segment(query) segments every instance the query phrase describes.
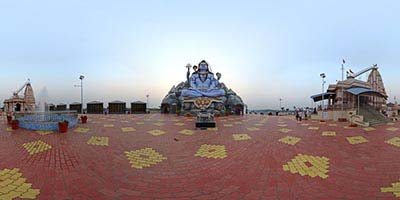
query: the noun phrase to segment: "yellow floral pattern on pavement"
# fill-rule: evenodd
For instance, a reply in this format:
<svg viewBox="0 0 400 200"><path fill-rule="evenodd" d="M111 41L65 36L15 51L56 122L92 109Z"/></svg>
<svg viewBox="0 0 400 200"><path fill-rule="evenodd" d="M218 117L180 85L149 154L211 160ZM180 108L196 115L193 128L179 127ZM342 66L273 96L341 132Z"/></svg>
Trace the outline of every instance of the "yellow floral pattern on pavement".
<svg viewBox="0 0 400 200"><path fill-rule="evenodd" d="M161 161L168 159L162 155L151 148L145 148L140 150L132 151L126 151L125 154L130 163L132 168L141 169L145 167L149 167L158 163L163 162Z"/></svg>
<svg viewBox="0 0 400 200"><path fill-rule="evenodd" d="M247 130L252 131L256 131L261 130L259 128L255 127L251 127L247 128Z"/></svg>
<svg viewBox="0 0 400 200"><path fill-rule="evenodd" d="M37 134L42 135L48 135L53 133L53 131L36 131Z"/></svg>
<svg viewBox="0 0 400 200"><path fill-rule="evenodd" d="M365 128L362 129L368 132L376 130L375 128L371 127L367 127Z"/></svg>
<svg viewBox="0 0 400 200"><path fill-rule="evenodd" d="M185 129L178 132L181 134L188 135L193 135L194 133L194 131L192 130Z"/></svg>
<svg viewBox="0 0 400 200"><path fill-rule="evenodd" d="M365 138L361 136L355 136L353 137L348 137L346 138L350 144L354 145L355 144L359 144L364 143L369 141Z"/></svg>
<svg viewBox="0 0 400 200"><path fill-rule="evenodd" d="M285 165L283 165L283 169L284 171L288 171L293 174L299 174L302 176L309 176L313 178L318 176L319 177L323 179L325 179L329 177L328 173L329 171L329 159L325 157L314 156L308 155L299 154Z"/></svg>
<svg viewBox="0 0 400 200"><path fill-rule="evenodd" d="M234 134L232 135L234 140L236 141L249 140L252 138L247 134Z"/></svg>
<svg viewBox="0 0 400 200"><path fill-rule="evenodd" d="M285 137L280 139L279 141L286 144L290 145L294 145L301 141L301 138L289 136L287 136Z"/></svg>
<svg viewBox="0 0 400 200"><path fill-rule="evenodd" d="M83 128L79 127L81 128L77 128L73 131L75 132L80 133L87 133L89 130L89 128Z"/></svg>
<svg viewBox="0 0 400 200"><path fill-rule="evenodd" d="M132 132L136 131L136 129L132 127L123 127L121 128L122 132Z"/></svg>
<svg viewBox="0 0 400 200"><path fill-rule="evenodd" d="M108 137L104 137L92 136L87 142L87 144L91 145L104 146L108 146L109 144L109 139Z"/></svg>
<svg viewBox="0 0 400 200"><path fill-rule="evenodd" d="M36 199L36 197L40 194L40 190L38 189L30 189L32 188L32 184L26 183L26 178L22 178L23 174L18 171L21 171L17 168L13 168L15 169L8 169L0 170L0 199L3 200L11 200L16 198L27 199Z"/></svg>
<svg viewBox="0 0 400 200"><path fill-rule="evenodd" d="M386 129L388 131L393 131L391 132L397 131L400 129L395 127L391 127Z"/></svg>
<svg viewBox="0 0 400 200"><path fill-rule="evenodd" d="M52 146L40 140L36 141L28 143L24 143L23 146L27 152L31 155L43 152L48 150L52 148Z"/></svg>
<svg viewBox="0 0 400 200"><path fill-rule="evenodd" d="M330 137L336 136L336 132L334 131L324 131L323 133L322 131L322 136L332 136Z"/></svg>
<svg viewBox="0 0 400 200"><path fill-rule="evenodd" d="M382 187L381 190L382 193L386 193L390 192L394 194L393 195L396 197L400 197L400 182L398 182L390 184L393 186L389 187Z"/></svg>
<svg viewBox="0 0 400 200"><path fill-rule="evenodd" d="M396 137L392 138L386 141L385 142L394 146L399 147L400 147L400 137Z"/></svg>
<svg viewBox="0 0 400 200"><path fill-rule="evenodd" d="M291 129L286 128L282 128L277 131L284 133L288 133L292 131Z"/></svg>
<svg viewBox="0 0 400 200"><path fill-rule="evenodd" d="M157 136L165 134L167 132L160 130L157 129L155 130L148 131L148 133L154 136Z"/></svg>
<svg viewBox="0 0 400 200"><path fill-rule="evenodd" d="M198 150L195 156L200 157L220 159L227 157L227 155L226 150L224 145L215 145L203 144Z"/></svg>

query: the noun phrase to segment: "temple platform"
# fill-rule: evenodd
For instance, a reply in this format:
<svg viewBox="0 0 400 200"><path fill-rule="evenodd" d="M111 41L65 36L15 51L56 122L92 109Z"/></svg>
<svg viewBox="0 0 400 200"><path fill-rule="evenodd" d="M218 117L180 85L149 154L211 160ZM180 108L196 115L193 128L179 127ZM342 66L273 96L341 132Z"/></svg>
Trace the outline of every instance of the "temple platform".
<svg viewBox="0 0 400 200"><path fill-rule="evenodd" d="M219 127L205 130L195 130L193 125L197 118L160 114L140 115L88 115L88 124L79 124L74 128L63 134L53 131L30 131L22 129L11 130L3 115L0 119L0 172L3 184L0 185L0 199L9 194L21 200L29 194L32 199L44 200L53 199L102 199L106 200L119 199L227 199L231 200L240 199L250 200L257 199L395 199L394 191L398 191L400 159L395 159L400 156L400 123L396 122L370 127L350 127L348 122L337 122L329 121L322 123L316 120L296 121L294 116L278 116L254 115L219 117L214 118ZM26 190L16 187L15 184L25 184Z"/></svg>

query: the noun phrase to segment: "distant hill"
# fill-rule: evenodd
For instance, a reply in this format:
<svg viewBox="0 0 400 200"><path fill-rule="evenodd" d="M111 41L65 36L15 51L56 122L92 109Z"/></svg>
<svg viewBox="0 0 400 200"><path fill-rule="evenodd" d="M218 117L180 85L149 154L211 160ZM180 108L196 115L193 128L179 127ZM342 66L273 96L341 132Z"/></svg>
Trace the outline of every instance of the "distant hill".
<svg viewBox="0 0 400 200"><path fill-rule="evenodd" d="M249 110L249 112L253 112L252 111L259 113L263 113L266 114L270 112L274 113L279 111L280 110L266 109L262 109L260 110Z"/></svg>

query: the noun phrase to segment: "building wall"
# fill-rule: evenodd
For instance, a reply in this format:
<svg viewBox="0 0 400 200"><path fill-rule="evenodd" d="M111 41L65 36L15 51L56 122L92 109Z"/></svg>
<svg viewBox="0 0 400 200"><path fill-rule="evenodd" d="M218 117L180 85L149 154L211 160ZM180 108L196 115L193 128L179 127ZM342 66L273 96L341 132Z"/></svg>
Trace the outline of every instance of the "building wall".
<svg viewBox="0 0 400 200"><path fill-rule="evenodd" d="M109 103L109 105L108 109L110 114L125 114L126 112L126 103Z"/></svg>
<svg viewBox="0 0 400 200"><path fill-rule="evenodd" d="M134 113L146 113L146 104L138 104L132 103L131 106L131 112Z"/></svg>
<svg viewBox="0 0 400 200"><path fill-rule="evenodd" d="M103 104L87 104L87 113L90 114L103 114Z"/></svg>

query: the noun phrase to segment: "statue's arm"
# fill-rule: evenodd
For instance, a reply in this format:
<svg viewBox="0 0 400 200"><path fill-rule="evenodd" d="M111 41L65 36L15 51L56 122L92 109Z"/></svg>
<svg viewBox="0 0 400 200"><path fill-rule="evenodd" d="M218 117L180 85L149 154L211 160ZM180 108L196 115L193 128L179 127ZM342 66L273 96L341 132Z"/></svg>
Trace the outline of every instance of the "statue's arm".
<svg viewBox="0 0 400 200"><path fill-rule="evenodd" d="M193 74L190 79L190 88L197 88L196 83L196 78Z"/></svg>
<svg viewBox="0 0 400 200"><path fill-rule="evenodd" d="M217 79L214 79L216 78L212 75L211 77L210 75L211 88L214 89L218 87L219 83Z"/></svg>

